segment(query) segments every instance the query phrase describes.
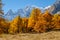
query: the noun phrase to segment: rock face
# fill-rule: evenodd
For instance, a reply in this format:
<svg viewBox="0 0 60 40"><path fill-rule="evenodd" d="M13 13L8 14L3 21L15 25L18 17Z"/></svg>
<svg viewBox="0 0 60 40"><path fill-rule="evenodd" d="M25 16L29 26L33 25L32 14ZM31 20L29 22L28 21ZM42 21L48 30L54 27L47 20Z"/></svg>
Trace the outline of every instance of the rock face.
<svg viewBox="0 0 60 40"><path fill-rule="evenodd" d="M48 7L49 12L54 14L60 11L60 0L56 0L56 1L49 9Z"/></svg>

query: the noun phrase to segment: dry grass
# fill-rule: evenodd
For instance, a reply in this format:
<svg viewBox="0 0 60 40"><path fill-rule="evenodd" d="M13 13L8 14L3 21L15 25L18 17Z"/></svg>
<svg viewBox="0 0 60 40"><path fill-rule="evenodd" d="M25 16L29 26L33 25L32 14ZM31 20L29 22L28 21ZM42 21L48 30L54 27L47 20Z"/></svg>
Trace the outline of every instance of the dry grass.
<svg viewBox="0 0 60 40"><path fill-rule="evenodd" d="M20 34L22 33L14 35L8 34L1 34L0 36L0 40L60 40L60 31L52 31L50 32L38 34L29 34L27 33L23 34L24 33Z"/></svg>

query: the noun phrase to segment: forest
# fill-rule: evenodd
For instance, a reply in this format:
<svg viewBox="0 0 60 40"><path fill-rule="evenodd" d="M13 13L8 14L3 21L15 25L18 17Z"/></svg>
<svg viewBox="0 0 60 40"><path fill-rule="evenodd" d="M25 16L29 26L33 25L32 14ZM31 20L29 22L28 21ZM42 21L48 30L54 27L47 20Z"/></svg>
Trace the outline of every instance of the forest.
<svg viewBox="0 0 60 40"><path fill-rule="evenodd" d="M48 32L54 30L60 30L60 14L56 14L56 12L54 15L48 12L50 11L46 10L45 11L43 14L40 9L36 8L34 8L31 12L29 18L24 17L26 18L21 18L19 15L12 20L13 21L7 21L9 20L2 18L4 17L0 17L0 34L4 33L9 34L23 33L39 33Z"/></svg>

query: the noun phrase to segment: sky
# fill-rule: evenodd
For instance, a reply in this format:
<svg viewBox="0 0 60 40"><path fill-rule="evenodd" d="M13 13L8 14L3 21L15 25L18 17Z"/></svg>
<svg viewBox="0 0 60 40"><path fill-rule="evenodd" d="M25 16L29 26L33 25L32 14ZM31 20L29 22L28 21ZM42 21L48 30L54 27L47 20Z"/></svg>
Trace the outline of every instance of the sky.
<svg viewBox="0 0 60 40"><path fill-rule="evenodd" d="M5 13L10 9L13 9L11 10L16 11L21 8L26 8L24 7L29 5L30 6L34 5L40 7L46 7L50 5L55 4L53 3L57 0L2 0L3 4L4 4L3 9Z"/></svg>

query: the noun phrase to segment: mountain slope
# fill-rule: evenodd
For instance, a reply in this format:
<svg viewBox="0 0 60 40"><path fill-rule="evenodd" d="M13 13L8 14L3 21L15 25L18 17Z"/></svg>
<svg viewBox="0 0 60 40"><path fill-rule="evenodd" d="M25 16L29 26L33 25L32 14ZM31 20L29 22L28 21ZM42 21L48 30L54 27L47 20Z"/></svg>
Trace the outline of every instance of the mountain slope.
<svg viewBox="0 0 60 40"><path fill-rule="evenodd" d="M8 20L12 20L15 16L14 12L10 9L3 17Z"/></svg>
<svg viewBox="0 0 60 40"><path fill-rule="evenodd" d="M21 18L26 17L28 18L29 17L31 12L33 8L38 8L36 7L31 6L27 6L23 9L18 9L17 12L13 12L11 9L3 16L5 19L12 20L17 16L20 15L20 17L23 17Z"/></svg>
<svg viewBox="0 0 60 40"><path fill-rule="evenodd" d="M56 1L53 5L52 4L50 8L48 8L49 12L50 12L54 14L60 11L60 0L56 0Z"/></svg>
<svg viewBox="0 0 60 40"><path fill-rule="evenodd" d="M33 8L31 8L28 6L23 9L18 9L17 12L14 12L10 9L7 13L3 15L4 18L8 20L13 20L16 16L20 15L20 17L29 17L30 13L32 9Z"/></svg>

